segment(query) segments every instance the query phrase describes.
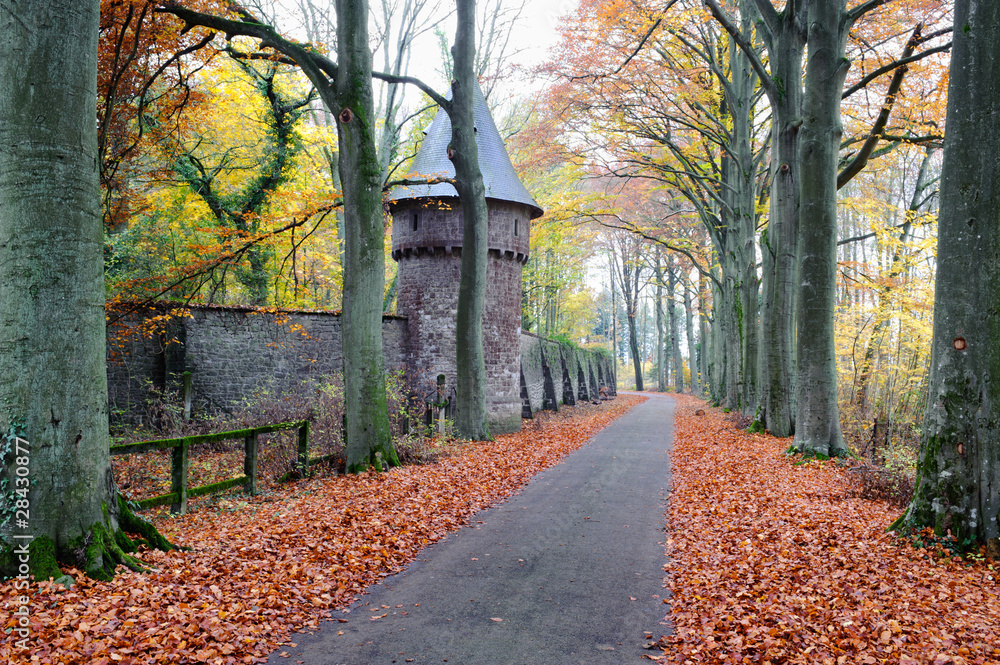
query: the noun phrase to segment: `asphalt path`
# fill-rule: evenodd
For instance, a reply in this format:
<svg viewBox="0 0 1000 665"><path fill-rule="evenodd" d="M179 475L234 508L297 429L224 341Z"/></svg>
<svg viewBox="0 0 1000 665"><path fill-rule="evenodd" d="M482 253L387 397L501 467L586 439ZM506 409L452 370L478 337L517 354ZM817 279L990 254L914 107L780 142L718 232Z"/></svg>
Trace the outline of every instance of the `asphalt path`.
<svg viewBox="0 0 1000 665"><path fill-rule="evenodd" d="M429 547L406 570L375 585L339 617L347 622L323 623L314 634L296 634L292 640L298 645L270 655L269 664L366 665L399 663L469 665L589 665L639 663L649 633L656 639L670 631L665 622L667 590L663 588L665 502L669 486L669 449L673 438L674 400L654 394L558 464L535 476L518 495L471 518L470 524Z"/></svg>

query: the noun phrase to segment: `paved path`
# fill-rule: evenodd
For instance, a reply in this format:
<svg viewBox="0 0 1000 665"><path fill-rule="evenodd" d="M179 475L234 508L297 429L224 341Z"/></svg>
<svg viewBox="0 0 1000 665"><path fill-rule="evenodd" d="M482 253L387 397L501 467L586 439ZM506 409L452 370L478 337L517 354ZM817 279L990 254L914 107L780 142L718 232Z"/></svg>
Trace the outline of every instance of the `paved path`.
<svg viewBox="0 0 1000 665"><path fill-rule="evenodd" d="M475 528L463 528L428 548L404 572L385 579L354 603L345 623L323 623L316 634L294 636L297 647L285 649L291 658L270 657L270 664L368 665L397 663L467 665L589 665L639 663L646 630L658 637L669 629L660 623L668 610L662 585L665 498L669 483L668 450L673 438L674 400L664 396L651 396L557 465L535 476L523 491L505 503L477 514L471 521Z"/></svg>

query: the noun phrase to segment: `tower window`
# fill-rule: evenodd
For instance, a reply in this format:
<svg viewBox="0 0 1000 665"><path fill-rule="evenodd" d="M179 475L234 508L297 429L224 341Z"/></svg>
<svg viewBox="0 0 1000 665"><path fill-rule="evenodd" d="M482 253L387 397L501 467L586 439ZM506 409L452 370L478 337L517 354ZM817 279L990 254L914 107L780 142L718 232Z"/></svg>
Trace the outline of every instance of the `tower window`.
<svg viewBox="0 0 1000 665"><path fill-rule="evenodd" d="M417 231L419 226L419 213L415 212L413 215L412 222L412 229L413 231Z"/></svg>
<svg viewBox="0 0 1000 665"><path fill-rule="evenodd" d="M518 237L519 233L519 221L516 217L514 220L513 231L513 235Z"/></svg>

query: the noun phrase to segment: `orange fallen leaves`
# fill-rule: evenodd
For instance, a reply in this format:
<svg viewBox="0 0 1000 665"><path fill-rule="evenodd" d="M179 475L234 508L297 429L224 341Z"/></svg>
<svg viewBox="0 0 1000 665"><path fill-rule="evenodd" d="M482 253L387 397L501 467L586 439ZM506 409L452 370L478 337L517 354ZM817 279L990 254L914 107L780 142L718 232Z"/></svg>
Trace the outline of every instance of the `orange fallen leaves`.
<svg viewBox="0 0 1000 665"><path fill-rule="evenodd" d="M536 473L552 465L644 398L620 397L613 402L545 414L518 434L499 436L495 442L466 444L433 464L394 469L386 473L303 481L274 493L239 502L239 509L225 512L204 507L180 518L159 512L153 521L170 541L195 548L193 552L142 552L141 559L158 570L147 575L121 571L110 583L95 582L70 569L78 584L67 591L51 582L34 583L28 591L16 590L13 582L0 583L0 662L26 663L157 664L209 663L219 665L259 662L298 629L315 629L332 610L346 607L365 587L405 567L423 547L466 523L471 515L516 493ZM31 595L28 651L16 647L15 618L11 613L20 595Z"/></svg>
<svg viewBox="0 0 1000 665"><path fill-rule="evenodd" d="M791 440L748 434L725 420L716 408L696 418L694 411L705 406L699 399L680 396L672 460L673 483L668 516L668 582L672 592L670 619L676 634L659 640L664 654L654 659L666 663L852 663L963 665L1000 662L1000 599L995 571L988 562L960 563L936 560L885 532L899 512L886 504L848 497L845 472L830 462L796 466L781 454Z"/></svg>

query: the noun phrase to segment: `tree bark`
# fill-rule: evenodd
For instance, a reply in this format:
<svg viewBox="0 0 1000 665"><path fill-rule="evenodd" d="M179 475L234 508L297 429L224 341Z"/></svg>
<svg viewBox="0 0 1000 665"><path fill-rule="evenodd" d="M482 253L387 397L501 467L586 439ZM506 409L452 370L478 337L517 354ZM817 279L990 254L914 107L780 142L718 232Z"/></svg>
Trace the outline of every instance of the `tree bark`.
<svg viewBox="0 0 1000 665"><path fill-rule="evenodd" d="M769 97L772 113L771 204L768 226L762 247L764 275L763 302L761 312L761 356L759 360L763 402L762 414L765 426L775 437L787 437L794 432L792 403L794 370L792 347L793 343L795 291L797 280L797 250L800 204L798 179L801 172L797 148L802 102L801 72L806 35L803 7L809 3L798 2L786 6L775 23L776 31L767 47L771 56L772 80L778 89L777 94Z"/></svg>
<svg viewBox="0 0 1000 665"><path fill-rule="evenodd" d="M703 275L699 275L699 291L698 295L699 311L700 385L702 394L706 394L706 388L710 388L711 384L709 365L711 339L709 333L709 313L706 305L707 297Z"/></svg>
<svg viewBox="0 0 1000 665"><path fill-rule="evenodd" d="M709 368L711 396L713 402L717 405L721 404L726 400L727 366L727 331L725 323L726 319L725 311L726 307L720 285L721 281L712 283L712 290L713 316L711 322L711 351Z"/></svg>
<svg viewBox="0 0 1000 665"><path fill-rule="evenodd" d="M800 279L797 321L798 393L795 439L796 448L808 454L839 456L848 452L841 430L838 404L834 317L836 305L837 169L842 129L840 118L840 100L849 63L844 57L849 24L846 13L846 0L813 0L808 9L809 36L802 124L799 136L801 217L799 240Z"/></svg>
<svg viewBox="0 0 1000 665"><path fill-rule="evenodd" d="M698 395L701 391L701 386L699 378L699 364L696 351L693 305L690 291L687 287L687 282L682 284L685 315L685 330L687 339L690 373L690 381L691 391L693 395Z"/></svg>
<svg viewBox="0 0 1000 665"><path fill-rule="evenodd" d="M474 69L475 53L475 0L457 0L457 27L453 53L455 81L452 86L453 94L451 111L453 160L456 172L456 187L461 201L463 216L463 237L456 325L457 369L456 392L457 396L456 427L460 437L481 441L489 438L486 403L486 375L483 345L483 314L485 302L488 250L488 211L485 198L485 187L479 165L478 148L476 140L473 103L476 78Z"/></svg>
<svg viewBox="0 0 1000 665"><path fill-rule="evenodd" d="M741 343L740 360L741 411L752 418L758 418L759 374L758 354L760 338L758 294L759 288L756 261L756 169L752 153L753 98L756 79L745 53L731 40L729 49L732 75L730 110L732 119L732 148L734 156L732 175L732 190L733 230L736 234L735 262L739 287L734 296L739 301L738 322ZM750 15L744 11L743 21L745 34L751 32Z"/></svg>
<svg viewBox="0 0 1000 665"><path fill-rule="evenodd" d="M135 547L120 527L149 531L153 546L170 547L149 525L135 520L119 497L113 481L109 450L106 370L102 224L99 200L96 95L99 3L95 0L53 0L42 7L32 3L0 4L0 142L0 377L0 429L2 512L0 524L0 576L61 577L56 560L82 568L92 578L109 579L119 562L140 571L141 563L126 554Z"/></svg>
<svg viewBox="0 0 1000 665"><path fill-rule="evenodd" d="M1000 553L1000 311L996 305L1000 284L1000 172L995 158L1000 148L1000 53L995 46L1000 38L1000 3L956 0L947 115L948 138L945 144L942 175L933 341L927 406L924 419L914 498L898 527L932 527L938 535L952 535L962 547L980 543L988 544L994 556Z"/></svg>
<svg viewBox="0 0 1000 665"><path fill-rule="evenodd" d="M362 472L373 466L378 470L400 464L392 443L389 424L381 330L384 287L384 227L381 171L375 144L376 119L372 94L372 72L368 38L368 0L337 0L338 66L336 81L336 99L338 107L339 171L344 199L345 255L343 306L343 334L345 401L347 424L347 470L351 473Z"/></svg>
<svg viewBox="0 0 1000 665"><path fill-rule="evenodd" d="M664 365L665 359L664 346L663 341L664 337L663 314L663 284L661 264L661 251L657 245L655 257L656 289L655 295L657 340L656 351L657 375L657 390L664 393L666 389L666 374Z"/></svg>
<svg viewBox="0 0 1000 665"><path fill-rule="evenodd" d="M668 316L671 354L673 361L674 385L678 393L682 393L684 388L683 363L680 350L679 335L679 323L674 298L678 282L675 261L671 260L668 264L668 286L667 290Z"/></svg>

